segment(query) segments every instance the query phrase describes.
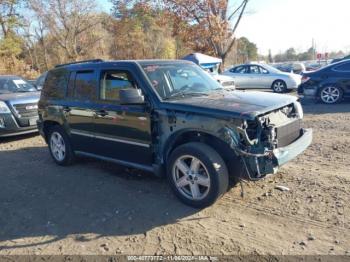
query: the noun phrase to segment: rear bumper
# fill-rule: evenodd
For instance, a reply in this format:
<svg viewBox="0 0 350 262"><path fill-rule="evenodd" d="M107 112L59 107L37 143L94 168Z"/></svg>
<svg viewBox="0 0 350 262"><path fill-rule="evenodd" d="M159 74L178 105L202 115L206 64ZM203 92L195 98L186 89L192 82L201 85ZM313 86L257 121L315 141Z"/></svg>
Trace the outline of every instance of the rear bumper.
<svg viewBox="0 0 350 262"><path fill-rule="evenodd" d="M277 161L277 166L281 166L285 164L293 159L299 155L308 148L312 141L313 135L312 129L303 129L302 131L303 133L300 138L291 144L285 147L280 148L273 150L273 154Z"/></svg>
<svg viewBox="0 0 350 262"><path fill-rule="evenodd" d="M300 97L311 98L315 98L317 95L318 87L316 86L312 86L301 84L298 88L298 94Z"/></svg>
<svg viewBox="0 0 350 262"><path fill-rule="evenodd" d="M16 121L12 114L0 114L0 137L5 137L12 136L37 132L37 126L35 125L28 126L22 127L19 126Z"/></svg>
<svg viewBox="0 0 350 262"><path fill-rule="evenodd" d="M296 83L292 83L294 84L287 85L287 89L290 90L294 90L298 89L298 84Z"/></svg>

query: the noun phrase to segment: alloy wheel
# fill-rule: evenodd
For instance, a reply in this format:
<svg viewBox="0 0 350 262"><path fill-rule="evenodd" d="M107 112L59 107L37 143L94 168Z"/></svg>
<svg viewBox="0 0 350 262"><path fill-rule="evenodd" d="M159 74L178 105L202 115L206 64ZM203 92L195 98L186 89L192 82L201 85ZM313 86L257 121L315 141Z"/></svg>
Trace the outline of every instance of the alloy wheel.
<svg viewBox="0 0 350 262"><path fill-rule="evenodd" d="M273 88L275 92L280 93L284 91L284 84L280 81L278 81L274 83Z"/></svg>
<svg viewBox="0 0 350 262"><path fill-rule="evenodd" d="M172 177L175 183L177 189L182 195L191 200L199 200L203 199L208 195L210 188L211 183L209 174L207 169L203 163L199 159L195 157L190 155L185 155L187 156L182 156L176 160L172 170Z"/></svg>
<svg viewBox="0 0 350 262"><path fill-rule="evenodd" d="M50 147L52 154L56 160L60 162L64 160L65 158L66 152L66 148L64 140L62 136L58 132L54 132L51 134L50 141Z"/></svg>
<svg viewBox="0 0 350 262"><path fill-rule="evenodd" d="M327 87L322 90L320 96L323 102L326 103L330 104L335 103L338 101L341 95L340 91L337 87L329 86L331 87Z"/></svg>

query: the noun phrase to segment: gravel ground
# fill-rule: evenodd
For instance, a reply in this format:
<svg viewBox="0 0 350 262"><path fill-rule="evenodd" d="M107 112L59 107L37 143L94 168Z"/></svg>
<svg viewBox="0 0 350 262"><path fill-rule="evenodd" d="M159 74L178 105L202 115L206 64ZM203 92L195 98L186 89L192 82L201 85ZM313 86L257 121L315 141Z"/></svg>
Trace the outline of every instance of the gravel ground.
<svg viewBox="0 0 350 262"><path fill-rule="evenodd" d="M244 184L245 195L241 199L239 186L233 188L213 206L203 210L192 209L182 204L173 196L164 180L156 178L149 174L94 160L82 159L72 167L59 167L52 162L43 139L36 134L0 140L0 255L9 254L154 254L201 255L252 254L350 254L350 159L350 104L331 105L305 105L305 126L314 128L314 142L305 153L282 168L278 174L261 181ZM278 185L287 186L291 191L280 191L274 188Z"/></svg>

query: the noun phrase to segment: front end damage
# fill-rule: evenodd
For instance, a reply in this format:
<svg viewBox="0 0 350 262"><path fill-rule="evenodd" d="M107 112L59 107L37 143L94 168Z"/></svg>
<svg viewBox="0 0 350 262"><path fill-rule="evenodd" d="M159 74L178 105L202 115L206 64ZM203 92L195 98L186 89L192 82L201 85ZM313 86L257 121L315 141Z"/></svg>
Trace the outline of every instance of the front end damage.
<svg viewBox="0 0 350 262"><path fill-rule="evenodd" d="M290 161L303 152L312 142L312 129L302 129L301 123L303 116L303 112L299 102L297 101L281 108L256 116L254 120L243 120L239 126L229 125L224 128L224 138L230 145L230 146L242 160L246 173L247 179L252 180L258 180L265 177L270 174L275 174L280 166Z"/></svg>

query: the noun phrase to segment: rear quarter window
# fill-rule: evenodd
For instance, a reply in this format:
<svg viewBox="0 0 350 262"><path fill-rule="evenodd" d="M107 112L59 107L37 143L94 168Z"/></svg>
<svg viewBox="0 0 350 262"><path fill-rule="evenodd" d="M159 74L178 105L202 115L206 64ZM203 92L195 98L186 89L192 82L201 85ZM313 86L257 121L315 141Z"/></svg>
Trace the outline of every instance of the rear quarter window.
<svg viewBox="0 0 350 262"><path fill-rule="evenodd" d="M346 63L345 63L334 67L333 70L339 72L345 72L349 73L350 71L350 62Z"/></svg>
<svg viewBox="0 0 350 262"><path fill-rule="evenodd" d="M49 71L46 78L43 91L42 92L44 97L49 97L53 98L60 99L65 97L66 90L68 82L69 74L68 70L64 69L54 69L56 70Z"/></svg>

